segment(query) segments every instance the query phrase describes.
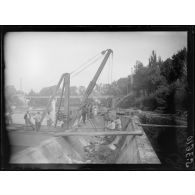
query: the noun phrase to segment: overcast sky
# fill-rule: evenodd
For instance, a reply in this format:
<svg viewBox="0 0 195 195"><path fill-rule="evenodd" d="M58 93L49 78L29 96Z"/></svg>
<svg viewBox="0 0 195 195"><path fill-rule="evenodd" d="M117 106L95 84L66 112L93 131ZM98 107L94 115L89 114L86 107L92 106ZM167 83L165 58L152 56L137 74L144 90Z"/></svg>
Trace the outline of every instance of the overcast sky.
<svg viewBox="0 0 195 195"><path fill-rule="evenodd" d="M152 50L156 50L157 56L161 56L162 60L165 60L184 47L187 47L187 32L15 32L7 34L5 41L5 54L6 76L6 85L13 85L20 90L22 82L22 88L25 92L29 92L32 89L37 92L42 88L54 85L56 85L62 73L70 72L95 55L106 49L112 49L114 53L113 56L113 65L112 78L111 75L111 60L108 61L97 83L107 83L120 78L125 77L130 74L131 69L135 64L137 60L142 61L144 65L148 65L148 60ZM87 86L95 73L101 62L100 60L84 72L75 77L71 77L71 85L81 86L82 85Z"/></svg>

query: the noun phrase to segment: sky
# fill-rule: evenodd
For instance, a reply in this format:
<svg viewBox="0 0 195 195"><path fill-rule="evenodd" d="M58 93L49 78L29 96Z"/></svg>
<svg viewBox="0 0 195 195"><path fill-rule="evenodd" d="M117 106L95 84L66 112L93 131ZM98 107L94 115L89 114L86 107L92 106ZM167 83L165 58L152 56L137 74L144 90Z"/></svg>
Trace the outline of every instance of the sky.
<svg viewBox="0 0 195 195"><path fill-rule="evenodd" d="M35 92L39 92L44 87L55 86L63 73L69 73L97 54L104 50L109 49L113 49L113 63L110 57L99 78L97 83L109 83L122 77L125 77L131 74L131 69L135 64L137 60L141 61L144 65L148 65L148 61L153 49L162 60L165 60L184 47L187 47L187 32L12 32L7 34L6 34L4 47L5 59L5 67L6 85L14 85L17 90L21 89L26 92L29 92L32 88ZM83 72L74 77L71 74L70 81L71 86L87 86L93 77L101 63L102 58L95 63Z"/></svg>

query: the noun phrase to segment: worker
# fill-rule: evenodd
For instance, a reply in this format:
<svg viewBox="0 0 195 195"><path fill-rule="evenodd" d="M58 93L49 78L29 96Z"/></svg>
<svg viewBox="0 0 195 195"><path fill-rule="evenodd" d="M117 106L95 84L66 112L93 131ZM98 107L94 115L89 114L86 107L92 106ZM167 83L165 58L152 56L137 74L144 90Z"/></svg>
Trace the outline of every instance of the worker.
<svg viewBox="0 0 195 195"><path fill-rule="evenodd" d="M97 107L95 105L93 108L93 113L94 117L97 116Z"/></svg>
<svg viewBox="0 0 195 195"><path fill-rule="evenodd" d="M7 106L5 117L6 117L6 121L8 125L13 124L13 118L12 120L13 111L11 106L9 104L8 107Z"/></svg>
<svg viewBox="0 0 195 195"><path fill-rule="evenodd" d="M113 150L115 150L117 146L117 145L119 142L122 136L118 136L120 135L116 136L114 140L112 141L113 142L109 144L109 148ZM114 129L118 130L122 130L121 120L120 120L119 116L117 116L115 122L115 126L116 128Z"/></svg>
<svg viewBox="0 0 195 195"><path fill-rule="evenodd" d="M115 124L114 120L110 119L112 120L109 120L105 128L105 130L107 130L111 131L115 130ZM112 141L113 137L114 136L105 136L105 138L103 138L107 141L110 141L110 138Z"/></svg>
<svg viewBox="0 0 195 195"><path fill-rule="evenodd" d="M86 121L87 109L86 105L84 106L83 106L81 114L82 114L82 120L85 125Z"/></svg>
<svg viewBox="0 0 195 195"><path fill-rule="evenodd" d="M39 131L41 126L41 122L39 121L41 121L41 117L40 112L37 112L37 113L34 118L35 122L35 127L36 131Z"/></svg>
<svg viewBox="0 0 195 195"><path fill-rule="evenodd" d="M91 118L92 120L93 116L93 108L92 103L89 107L89 118Z"/></svg>
<svg viewBox="0 0 195 195"><path fill-rule="evenodd" d="M106 128L110 120L109 115L109 111L105 112L103 117L104 119L104 124L105 128Z"/></svg>
<svg viewBox="0 0 195 195"><path fill-rule="evenodd" d="M91 117L91 105L89 103L86 107L86 111L87 111L86 115L86 119L90 119Z"/></svg>
<svg viewBox="0 0 195 195"><path fill-rule="evenodd" d="M12 117L11 113L7 112L6 113L5 115L6 119L6 124L9 125L13 123Z"/></svg>
<svg viewBox="0 0 195 195"><path fill-rule="evenodd" d="M34 126L33 122L31 120L32 118L30 112L27 110L24 116L25 124L27 126L29 126L33 128L33 131L35 129Z"/></svg>
<svg viewBox="0 0 195 195"><path fill-rule="evenodd" d="M47 115L46 119L47 117L47 126L50 127L51 127L52 123L53 123L52 118L50 112L48 112Z"/></svg>
<svg viewBox="0 0 195 195"><path fill-rule="evenodd" d="M108 121L108 123L106 127L106 129L110 130L114 130L116 128L114 120L110 119L112 120Z"/></svg>
<svg viewBox="0 0 195 195"><path fill-rule="evenodd" d="M115 122L116 130L121 130L122 128L121 121L119 117L120 116L117 116Z"/></svg>
<svg viewBox="0 0 195 195"><path fill-rule="evenodd" d="M26 111L25 116L24 114L24 118L26 126L29 126L31 123L30 119L31 121L31 115L29 111Z"/></svg>

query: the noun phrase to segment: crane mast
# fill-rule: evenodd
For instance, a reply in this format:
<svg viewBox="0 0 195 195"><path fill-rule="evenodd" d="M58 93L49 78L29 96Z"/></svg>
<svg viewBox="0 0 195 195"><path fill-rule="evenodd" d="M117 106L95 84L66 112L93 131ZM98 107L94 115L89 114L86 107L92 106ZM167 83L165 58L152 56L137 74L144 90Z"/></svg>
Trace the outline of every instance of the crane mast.
<svg viewBox="0 0 195 195"><path fill-rule="evenodd" d="M97 71L92 80L89 84L84 95L84 96L82 100L82 104L81 104L82 106L86 104L86 101L93 90L96 84L97 80L99 77L108 59L111 53L112 55L113 53L114 52L110 49L108 49L101 52L101 53L103 56L106 52L106 54L100 66Z"/></svg>

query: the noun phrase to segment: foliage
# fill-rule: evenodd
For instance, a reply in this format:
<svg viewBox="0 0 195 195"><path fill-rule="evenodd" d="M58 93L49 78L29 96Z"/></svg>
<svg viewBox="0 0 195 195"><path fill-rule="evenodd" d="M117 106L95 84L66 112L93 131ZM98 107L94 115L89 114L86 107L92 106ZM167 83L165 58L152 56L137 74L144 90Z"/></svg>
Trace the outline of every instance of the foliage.
<svg viewBox="0 0 195 195"><path fill-rule="evenodd" d="M6 86L5 91L6 108L6 110L9 110L11 106L16 106L16 107L20 106L24 106L24 102L19 98L19 96L22 92L21 91L17 91L14 86Z"/></svg>
<svg viewBox="0 0 195 195"><path fill-rule="evenodd" d="M163 64L163 66L161 66L161 73L166 79L169 84L170 84L174 82L178 80L176 79L182 79L187 78L187 51L185 47L184 49L180 51L176 54L173 55L172 58L168 58ZM186 81L187 83L187 80Z"/></svg>
<svg viewBox="0 0 195 195"><path fill-rule="evenodd" d="M154 50L149 58L148 66L144 66L142 62L136 61L134 68L134 74L129 76L125 78L121 78L117 81L113 82L111 85L103 86L103 93L108 95L109 94L116 96L124 96L129 93L128 97L119 105L124 108L133 107L138 107L142 109L149 110L160 110L166 113L174 113L178 110L187 110L188 101L188 97L187 70L187 51L185 47L171 57L163 61L157 56ZM131 82L131 78L133 78L133 83Z"/></svg>

